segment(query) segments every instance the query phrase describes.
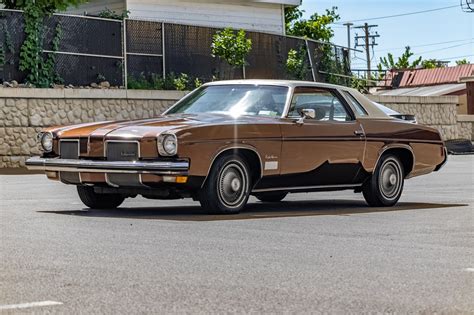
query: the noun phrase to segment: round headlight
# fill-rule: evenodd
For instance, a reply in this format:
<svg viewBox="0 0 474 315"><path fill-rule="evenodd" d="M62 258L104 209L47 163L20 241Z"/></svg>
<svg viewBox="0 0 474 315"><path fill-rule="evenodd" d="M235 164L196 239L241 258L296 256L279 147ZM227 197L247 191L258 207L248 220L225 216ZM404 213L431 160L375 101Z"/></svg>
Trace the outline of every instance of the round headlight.
<svg viewBox="0 0 474 315"><path fill-rule="evenodd" d="M175 136L173 135L166 135L163 139L162 145L165 152L169 155L175 155L177 152L177 140Z"/></svg>
<svg viewBox="0 0 474 315"><path fill-rule="evenodd" d="M51 152L53 149L53 134L50 132L46 132L42 134L41 139L41 143L42 149L46 152Z"/></svg>

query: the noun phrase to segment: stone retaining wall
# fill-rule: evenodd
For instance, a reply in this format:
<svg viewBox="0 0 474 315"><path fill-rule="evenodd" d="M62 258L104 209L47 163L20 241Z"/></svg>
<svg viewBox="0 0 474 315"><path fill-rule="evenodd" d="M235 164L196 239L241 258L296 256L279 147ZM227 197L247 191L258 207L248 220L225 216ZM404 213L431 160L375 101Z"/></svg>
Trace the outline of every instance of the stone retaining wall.
<svg viewBox="0 0 474 315"><path fill-rule="evenodd" d="M0 88L0 168L23 167L27 156L40 154L36 140L36 135L44 126L64 125L107 120L150 118L160 114L177 100L184 96L186 92L168 91L108 90L78 89L14 89ZM473 139L474 130L474 120L472 115L456 115L457 97L416 97L394 96L369 96L374 100L402 113L415 114L419 122L439 129L445 140L461 138Z"/></svg>
<svg viewBox="0 0 474 315"><path fill-rule="evenodd" d="M458 115L457 118L457 126L458 138L465 139L470 139L474 142L474 115Z"/></svg>
<svg viewBox="0 0 474 315"><path fill-rule="evenodd" d="M369 98L394 110L404 114L411 114L415 115L419 123L433 127L439 130L442 135L444 140L472 137L472 135L468 135L465 131L458 130L457 117L457 107L459 103L459 98L455 96L419 97L415 96L389 96L369 95Z"/></svg>
<svg viewBox="0 0 474 315"><path fill-rule="evenodd" d="M87 89L12 89L0 88L0 168L22 167L27 157L40 153L36 140L36 135L42 128L47 126L64 125L107 120L134 119L147 118L159 115L177 100L184 96L185 92L169 91L97 90Z"/></svg>

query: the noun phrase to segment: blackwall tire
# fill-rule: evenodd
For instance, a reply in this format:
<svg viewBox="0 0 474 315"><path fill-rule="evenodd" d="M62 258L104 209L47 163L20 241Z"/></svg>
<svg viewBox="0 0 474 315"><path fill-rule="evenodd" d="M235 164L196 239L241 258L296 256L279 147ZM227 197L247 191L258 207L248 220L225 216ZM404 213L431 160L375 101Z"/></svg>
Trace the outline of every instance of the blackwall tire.
<svg viewBox="0 0 474 315"><path fill-rule="evenodd" d="M244 208L247 203L249 196L251 187L251 176L247 162L239 156L233 155L225 155L218 158L213 165L204 186L199 193L199 200L203 209L210 214L237 214Z"/></svg>
<svg viewBox="0 0 474 315"><path fill-rule="evenodd" d="M403 189L405 173L404 172L403 166L398 157L390 154L382 156L376 169L369 180L363 185L363 195L369 206L376 207L388 207L393 206L397 203L401 196Z"/></svg>
<svg viewBox="0 0 474 315"><path fill-rule="evenodd" d="M264 193L259 193L255 194L255 197L259 200L263 202L279 202L283 200L287 195L289 193L285 192L266 192Z"/></svg>
<svg viewBox="0 0 474 315"><path fill-rule="evenodd" d="M95 193L93 187L83 186L77 186L78 195L82 202L88 207L92 209L113 209L118 207L122 204L125 199L124 197L118 194L101 194Z"/></svg>

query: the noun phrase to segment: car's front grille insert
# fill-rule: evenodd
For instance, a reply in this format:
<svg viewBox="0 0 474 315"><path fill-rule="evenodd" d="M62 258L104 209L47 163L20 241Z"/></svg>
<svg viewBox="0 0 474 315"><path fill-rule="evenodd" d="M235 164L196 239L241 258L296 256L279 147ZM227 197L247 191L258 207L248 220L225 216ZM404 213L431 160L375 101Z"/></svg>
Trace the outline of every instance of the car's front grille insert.
<svg viewBox="0 0 474 315"><path fill-rule="evenodd" d="M79 140L60 140L60 145L59 152L60 158L65 159L79 159Z"/></svg>
<svg viewBox="0 0 474 315"><path fill-rule="evenodd" d="M106 141L106 159L109 161L134 161L138 160L140 155L139 152L139 142L111 141Z"/></svg>
<svg viewBox="0 0 474 315"><path fill-rule="evenodd" d="M106 141L106 159L109 161L134 161L138 160L140 156L139 151L140 150L138 142L120 141ZM107 174L107 181L110 185L114 186L125 187L131 187L142 186L139 174Z"/></svg>

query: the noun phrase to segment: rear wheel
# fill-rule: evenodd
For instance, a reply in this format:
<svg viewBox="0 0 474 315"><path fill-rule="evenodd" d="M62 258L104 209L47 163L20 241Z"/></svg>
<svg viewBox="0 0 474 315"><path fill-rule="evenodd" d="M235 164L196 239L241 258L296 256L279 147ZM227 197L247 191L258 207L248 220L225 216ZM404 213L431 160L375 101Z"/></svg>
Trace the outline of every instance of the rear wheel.
<svg viewBox="0 0 474 315"><path fill-rule="evenodd" d="M365 199L369 205L375 207L392 206L396 204L401 196L403 190L404 178L404 171L403 166L400 161L395 155L388 154L381 157L379 164L369 180L364 185L362 190Z"/></svg>
<svg viewBox="0 0 474 315"><path fill-rule="evenodd" d="M279 202L283 200L287 195L289 193L285 192L267 192L265 193L259 193L255 194L255 197L259 200L263 202Z"/></svg>
<svg viewBox="0 0 474 315"><path fill-rule="evenodd" d="M212 167L209 175L204 186L199 193L199 200L203 209L212 214L235 214L240 212L245 206L248 200L251 186L251 178L247 162L239 156L231 155L225 155L218 158Z"/></svg>
<svg viewBox="0 0 474 315"><path fill-rule="evenodd" d="M92 209L111 209L119 207L126 198L119 194L99 194L94 191L93 187L85 186L77 186L78 195L83 203L88 207Z"/></svg>

